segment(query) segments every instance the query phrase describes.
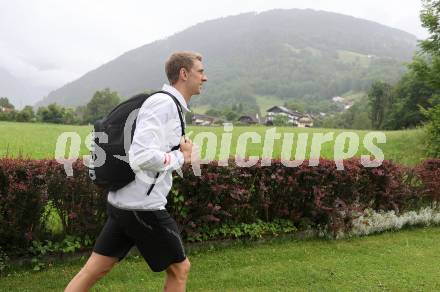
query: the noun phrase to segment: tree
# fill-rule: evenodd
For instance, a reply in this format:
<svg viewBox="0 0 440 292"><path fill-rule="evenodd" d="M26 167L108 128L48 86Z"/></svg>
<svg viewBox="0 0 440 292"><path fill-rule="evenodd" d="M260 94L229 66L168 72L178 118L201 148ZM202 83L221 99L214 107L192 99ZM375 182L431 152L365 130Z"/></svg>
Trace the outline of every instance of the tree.
<svg viewBox="0 0 440 292"><path fill-rule="evenodd" d="M429 156L434 157L440 157L440 103L434 107L428 110L422 109L423 114L428 118L429 122L426 127L427 135L427 151Z"/></svg>
<svg viewBox="0 0 440 292"><path fill-rule="evenodd" d="M8 98L6 97L1 97L0 100L0 107L3 107L13 109L15 108L14 105L13 105L10 103Z"/></svg>
<svg viewBox="0 0 440 292"><path fill-rule="evenodd" d="M440 56L440 1L427 0L423 0L423 9L421 12L420 17L423 27L427 28L428 32L430 33L430 37L420 42L423 51L434 56Z"/></svg>
<svg viewBox="0 0 440 292"><path fill-rule="evenodd" d="M65 108L63 112L63 116L62 123L65 124L78 124L80 123L80 119L77 115L75 109L71 108Z"/></svg>
<svg viewBox="0 0 440 292"><path fill-rule="evenodd" d="M243 104L241 103L239 103L237 108L237 112L240 113L244 112L243 111Z"/></svg>
<svg viewBox="0 0 440 292"><path fill-rule="evenodd" d="M227 121L234 121L238 118L238 114L235 112L231 110L229 112L228 110L225 114L225 118L226 116Z"/></svg>
<svg viewBox="0 0 440 292"><path fill-rule="evenodd" d="M30 122L34 120L35 118L35 114L33 109L32 106L27 105L19 112L18 112L16 116L16 120L19 122Z"/></svg>
<svg viewBox="0 0 440 292"><path fill-rule="evenodd" d="M40 107L37 112L37 116L38 120L42 122L53 123L63 123L63 118L65 109L55 103L51 103L53 104L49 104L47 108L45 107Z"/></svg>
<svg viewBox="0 0 440 292"><path fill-rule="evenodd" d="M0 121L15 121L17 112L14 110L13 110L9 112L4 112L0 111Z"/></svg>
<svg viewBox="0 0 440 292"><path fill-rule="evenodd" d="M36 114L37 120L37 121L42 122L47 119L48 115L48 111L47 107L39 107Z"/></svg>
<svg viewBox="0 0 440 292"><path fill-rule="evenodd" d="M432 57L432 61L431 64L420 64L423 66L416 66L412 69L419 73L433 88L434 92L429 100L432 106L430 109L421 108L422 113L428 118L428 123L426 128L427 132L427 136L428 155L435 157L440 157L440 83L439 79L440 73L440 1L424 0L424 8L421 13L422 26L428 29L430 36L428 39L421 42L421 46L424 52Z"/></svg>
<svg viewBox="0 0 440 292"><path fill-rule="evenodd" d="M288 117L284 115L278 114L279 115L275 115L273 119L273 125L276 126L285 126L292 125L289 123L289 119Z"/></svg>
<svg viewBox="0 0 440 292"><path fill-rule="evenodd" d="M391 102L390 97L391 86L387 83L380 81L375 81L368 92L368 96L369 102L371 108L370 112L370 116L372 123L373 129L379 129L382 127L386 112L386 108L388 107Z"/></svg>
<svg viewBox="0 0 440 292"><path fill-rule="evenodd" d="M80 123L80 119L76 113L76 110L72 108L65 108L54 103L49 105L46 107L41 107L37 109L36 119L41 122L53 123L62 124L76 124Z"/></svg>
<svg viewBox="0 0 440 292"><path fill-rule="evenodd" d="M214 117L218 117L222 116L222 112L220 110L214 109L209 109L206 111L206 115L212 116Z"/></svg>
<svg viewBox="0 0 440 292"><path fill-rule="evenodd" d="M292 100L293 101L288 101L284 103L284 106L291 110L297 111L300 112L305 112L305 111L304 107L302 103L298 101Z"/></svg>
<svg viewBox="0 0 440 292"><path fill-rule="evenodd" d="M431 73L428 69L430 66L425 60L417 56L409 66L409 70L393 88L391 94L390 110L387 112L387 116L383 128L390 129L399 129L413 127L420 125L428 119L420 111L420 107L429 108L433 106L430 101L435 91L429 81Z"/></svg>
<svg viewBox="0 0 440 292"><path fill-rule="evenodd" d="M370 111L369 108L369 102L367 98L362 98L353 103L353 104L350 108L340 113L333 114L323 118L321 117L317 118L314 122L314 127L339 128L364 130L371 129L372 125L371 120L369 116Z"/></svg>
<svg viewBox="0 0 440 292"><path fill-rule="evenodd" d="M84 121L89 123L93 123L97 120L103 117L110 112L110 110L120 103L121 99L119 95L116 91L112 91L108 88L101 91L96 91L91 100L86 106L84 116Z"/></svg>
<svg viewBox="0 0 440 292"><path fill-rule="evenodd" d="M80 106L76 107L75 111L75 115L77 119L79 124L83 124L88 122L85 122L84 118L86 110L86 106L84 105L82 106Z"/></svg>
<svg viewBox="0 0 440 292"><path fill-rule="evenodd" d="M187 112L185 115L185 121L186 125L188 125L192 124L192 120L194 116L194 113L192 112Z"/></svg>
<svg viewBox="0 0 440 292"><path fill-rule="evenodd" d="M428 39L420 42L421 51L414 57L412 62L407 66L408 70L392 88L388 85L382 82L376 82L372 85L368 94L371 108L370 112L373 128L399 129L417 126L422 124L434 116L426 113L429 109L433 108L440 103L440 29L439 21L440 19L440 0L423 0L423 9L420 16L424 27L428 29L431 35Z"/></svg>

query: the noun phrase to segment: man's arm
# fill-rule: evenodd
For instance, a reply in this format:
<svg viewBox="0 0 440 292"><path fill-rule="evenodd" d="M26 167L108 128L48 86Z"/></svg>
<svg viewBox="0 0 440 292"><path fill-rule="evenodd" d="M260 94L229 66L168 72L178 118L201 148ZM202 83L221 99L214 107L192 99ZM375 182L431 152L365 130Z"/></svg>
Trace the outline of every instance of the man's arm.
<svg viewBox="0 0 440 292"><path fill-rule="evenodd" d="M175 104L170 97L163 94L158 94L147 99L139 111L136 123L136 128L130 148L129 153L129 157L130 165L134 171L141 169L158 172L169 170L174 170L179 168L183 165L185 158L183 154L180 150L176 150L166 153L160 149L162 144L166 143L165 138L168 131L173 130L168 128L170 117L174 120L174 113L177 109Z"/></svg>

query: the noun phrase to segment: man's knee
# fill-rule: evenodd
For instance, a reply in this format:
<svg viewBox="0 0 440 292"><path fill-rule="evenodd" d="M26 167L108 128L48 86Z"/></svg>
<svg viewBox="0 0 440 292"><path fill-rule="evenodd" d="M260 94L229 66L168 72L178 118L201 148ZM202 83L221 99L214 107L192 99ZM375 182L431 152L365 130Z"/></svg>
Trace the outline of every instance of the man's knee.
<svg viewBox="0 0 440 292"><path fill-rule="evenodd" d="M183 262L177 263L170 265L171 266L167 268L167 273L180 281L186 281L187 278L190 270L191 265L190 261L186 258Z"/></svg>

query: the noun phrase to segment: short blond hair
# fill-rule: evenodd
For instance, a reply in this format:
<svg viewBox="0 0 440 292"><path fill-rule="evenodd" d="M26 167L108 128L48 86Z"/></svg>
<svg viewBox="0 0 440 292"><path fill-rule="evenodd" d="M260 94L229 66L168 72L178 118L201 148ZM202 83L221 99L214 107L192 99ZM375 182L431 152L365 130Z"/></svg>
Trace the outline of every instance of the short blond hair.
<svg viewBox="0 0 440 292"><path fill-rule="evenodd" d="M175 84L178 81L181 68L185 68L188 71L193 67L195 59L196 60L202 61L202 55L196 52L180 51L181 52L176 52L171 55L168 59L165 64L165 71L168 79L171 85Z"/></svg>

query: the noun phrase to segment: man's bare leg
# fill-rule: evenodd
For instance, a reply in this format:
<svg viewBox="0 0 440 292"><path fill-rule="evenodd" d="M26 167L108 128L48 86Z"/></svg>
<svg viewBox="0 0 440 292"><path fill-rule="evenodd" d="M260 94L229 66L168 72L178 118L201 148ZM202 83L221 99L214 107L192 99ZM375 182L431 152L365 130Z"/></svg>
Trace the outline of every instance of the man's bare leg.
<svg viewBox="0 0 440 292"><path fill-rule="evenodd" d="M167 274L164 289L165 292L181 292L185 291L186 284L190 268L190 263L187 257L185 260L180 263L176 263L169 266L166 271Z"/></svg>
<svg viewBox="0 0 440 292"><path fill-rule="evenodd" d="M118 258L104 256L93 252L90 257L84 266L69 283L65 290L67 292L83 292L87 291L101 278L110 271L116 262L118 262Z"/></svg>

